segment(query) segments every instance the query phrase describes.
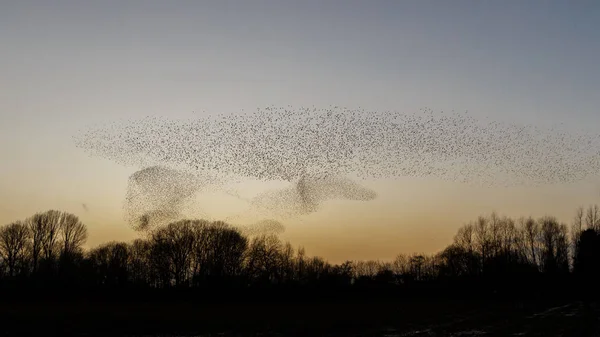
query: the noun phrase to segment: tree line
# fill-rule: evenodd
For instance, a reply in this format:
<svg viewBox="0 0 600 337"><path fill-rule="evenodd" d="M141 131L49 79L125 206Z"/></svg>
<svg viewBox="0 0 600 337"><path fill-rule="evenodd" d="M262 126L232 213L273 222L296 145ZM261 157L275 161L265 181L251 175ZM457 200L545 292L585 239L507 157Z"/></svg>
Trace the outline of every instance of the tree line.
<svg viewBox="0 0 600 337"><path fill-rule="evenodd" d="M159 228L132 242L109 242L88 250L82 249L88 235L86 227L76 215L55 210L38 213L22 221L13 222L0 228L0 285L16 287L86 287L90 289L208 289L212 288L249 289L279 288L283 287L341 289L384 289L414 294L424 288L428 293L451 292L475 293L477 289L489 292L530 294L535 290L545 289L544 295L560 293L594 295L598 286L600 267L600 210L598 206L578 209L571 225L561 223L554 217L513 219L493 213L488 216L482 216L460 228L449 246L435 254L400 254L392 261L348 261L334 265L319 257L308 257L303 248L295 248L275 235L245 236L235 227L221 221L180 220Z"/></svg>

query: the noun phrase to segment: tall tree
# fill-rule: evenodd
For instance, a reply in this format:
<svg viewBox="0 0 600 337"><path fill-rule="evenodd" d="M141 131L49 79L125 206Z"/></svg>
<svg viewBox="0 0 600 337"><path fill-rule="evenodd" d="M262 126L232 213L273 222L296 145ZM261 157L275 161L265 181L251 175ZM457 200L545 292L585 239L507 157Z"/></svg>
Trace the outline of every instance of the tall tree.
<svg viewBox="0 0 600 337"><path fill-rule="evenodd" d="M164 227L158 229L153 233L152 238L155 248L160 256L165 259L176 286L183 286L187 280L191 270L193 249L195 237L192 228L193 221L189 220L182 220L169 224Z"/></svg>
<svg viewBox="0 0 600 337"><path fill-rule="evenodd" d="M43 213L39 214L39 218L41 243L41 254L43 259L47 261L53 260L56 258L58 242L60 234L61 222L63 212L56 210L50 210Z"/></svg>
<svg viewBox="0 0 600 337"><path fill-rule="evenodd" d="M541 238L542 248L541 255L542 271L547 273L568 272L568 250L567 229L565 224L559 224L556 218L547 216L539 220L541 231Z"/></svg>
<svg viewBox="0 0 600 337"><path fill-rule="evenodd" d="M539 265L539 253L540 231L540 227L538 223L533 218L529 217L529 218L525 220L523 231L525 244L526 245L528 258L531 264L537 266Z"/></svg>
<svg viewBox="0 0 600 337"><path fill-rule="evenodd" d="M0 253L7 266L9 277L15 277L19 269L24 269L26 265L27 246L30 235L27 227L22 222L18 221L0 228Z"/></svg>
<svg viewBox="0 0 600 337"><path fill-rule="evenodd" d="M69 256L79 251L82 245L86 242L88 234L86 226L81 222L77 216L67 213L63 213L60 223L60 228L62 240L62 250L61 254L65 256Z"/></svg>
<svg viewBox="0 0 600 337"><path fill-rule="evenodd" d="M587 210L586 213L586 217L585 219L587 228L595 230L596 232L600 232L600 210L599 206L597 204L593 205L590 205Z"/></svg>

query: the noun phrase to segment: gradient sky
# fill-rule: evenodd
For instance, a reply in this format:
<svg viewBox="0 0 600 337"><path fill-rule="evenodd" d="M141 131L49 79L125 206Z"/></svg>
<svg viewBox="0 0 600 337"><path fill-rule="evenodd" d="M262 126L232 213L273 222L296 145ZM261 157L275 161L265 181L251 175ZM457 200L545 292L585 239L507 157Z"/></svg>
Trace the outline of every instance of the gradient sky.
<svg viewBox="0 0 600 337"><path fill-rule="evenodd" d="M110 240L127 240L137 236L123 221L121 209L128 176L139 168L120 166L102 158L91 158L75 147L71 137L76 131L94 123L156 115L181 118L274 105L319 106L337 105L414 112L425 106L436 110L469 110L473 115L505 121L543 125L563 123L574 132L600 127L600 1L361 1L355 0L249 1L124 1L17 1L0 1L0 223L7 223L52 207L78 214L90 229L89 246ZM577 207L600 201L600 179L593 177L580 183L532 188L478 188L428 179L404 179L372 182L380 197L368 203L335 201L327 204L323 211L289 223L284 237L296 245L305 245L308 254L319 254L333 261L361 258L388 259L401 252L435 252L447 245L460 225L492 210L511 216L553 214L568 223ZM230 199L205 197L199 199L217 218L243 206Z"/></svg>

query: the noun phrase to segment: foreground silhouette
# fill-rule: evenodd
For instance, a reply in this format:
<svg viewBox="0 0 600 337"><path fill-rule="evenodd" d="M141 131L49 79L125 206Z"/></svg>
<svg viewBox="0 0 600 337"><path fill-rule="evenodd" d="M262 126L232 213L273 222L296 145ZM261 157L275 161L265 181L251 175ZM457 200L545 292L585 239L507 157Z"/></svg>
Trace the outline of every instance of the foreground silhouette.
<svg viewBox="0 0 600 337"><path fill-rule="evenodd" d="M334 265L318 257L307 257L303 248L295 249L274 235L247 236L226 223L201 220L181 220L156 229L145 238L128 243L110 242L85 252L82 247L87 237L87 229L75 215L54 210L36 214L25 220L0 227L0 281L2 300L0 308L5 330L25 333L56 331L102 333L191 333L240 331L296 333L314 331L383 333L386 328L399 332L420 331L427 336L460 331L485 332L490 336L525 332L546 335L588 335L598 330L597 310L600 264L600 212L597 206L578 210L570 230L553 217L512 219L492 213L460 228L451 244L438 254L399 255L394 261L350 261Z"/></svg>

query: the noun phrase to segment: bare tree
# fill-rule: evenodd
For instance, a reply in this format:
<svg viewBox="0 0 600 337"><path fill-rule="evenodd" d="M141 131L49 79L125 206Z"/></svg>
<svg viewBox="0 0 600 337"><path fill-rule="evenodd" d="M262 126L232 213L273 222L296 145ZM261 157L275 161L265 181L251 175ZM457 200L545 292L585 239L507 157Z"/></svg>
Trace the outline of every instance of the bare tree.
<svg viewBox="0 0 600 337"><path fill-rule="evenodd" d="M369 260L367 261L357 261L353 262L354 267L355 277L359 277L374 278L380 270L381 266L381 261Z"/></svg>
<svg viewBox="0 0 600 337"><path fill-rule="evenodd" d="M14 277L17 273L18 269L24 269L26 265L27 247L28 241L30 236L27 227L19 221L7 225L0 228L0 253L7 266L9 276Z"/></svg>
<svg viewBox="0 0 600 337"><path fill-rule="evenodd" d="M239 230L223 222L216 222L210 223L206 221L194 221L193 228L195 237L194 252L194 262L193 273L196 277L205 278L209 277L221 279L226 276L236 276L242 273L244 254L248 243L246 238L241 234Z"/></svg>
<svg viewBox="0 0 600 337"><path fill-rule="evenodd" d="M117 242L110 245L109 266L109 275L111 275L114 280L116 284L122 285L126 284L129 280L129 270L128 266L129 258L129 246L125 243Z"/></svg>
<svg viewBox="0 0 600 337"><path fill-rule="evenodd" d="M542 271L549 273L554 273L562 271L568 271L568 252L567 229L566 225L562 224L559 224L556 218L547 216L539 220L541 231L541 241L542 245L541 256Z"/></svg>
<svg viewBox="0 0 600 337"><path fill-rule="evenodd" d="M153 274L149 267L151 266L150 255L151 249L151 245L147 240L137 239L130 244L128 249L129 253L129 261L128 261L130 276L134 284L148 285L153 283Z"/></svg>
<svg viewBox="0 0 600 337"><path fill-rule="evenodd" d="M502 244L501 239L501 234L502 220L496 212L492 212L489 218L489 239L490 257L496 257L500 248Z"/></svg>
<svg viewBox="0 0 600 337"><path fill-rule="evenodd" d="M579 207L576 212L571 229L571 247L572 257L575 258L578 254L580 242L580 237L584 229L584 207Z"/></svg>
<svg viewBox="0 0 600 337"><path fill-rule="evenodd" d="M483 233L476 235L475 230L476 226L472 223L470 223L460 228L454 238L454 245L464 252L469 261L468 262L468 274L474 276L481 272L481 265L482 259L478 248L482 248L485 246L478 243L479 239ZM483 232L483 228L479 230Z"/></svg>
<svg viewBox="0 0 600 337"><path fill-rule="evenodd" d="M277 266L279 266L281 257L282 244L278 237L274 235L262 235L253 238L246 253L246 269L250 277L260 282L272 282L279 279L278 270Z"/></svg>
<svg viewBox="0 0 600 337"><path fill-rule="evenodd" d="M524 217L520 217L516 223L515 230L516 240L515 238L516 249L519 255L524 262L529 262L529 245L526 238L527 237L526 232L526 227L527 219Z"/></svg>
<svg viewBox="0 0 600 337"><path fill-rule="evenodd" d="M56 258L57 248L63 212L55 210L50 210L45 212L36 214L28 219L27 223L32 233L33 242L32 245L33 247L32 252L34 263L34 268L37 268L40 259L48 260L52 260Z"/></svg>
<svg viewBox="0 0 600 337"><path fill-rule="evenodd" d="M331 267L325 260L319 257L314 257L309 259L307 265L307 274L308 280L313 282L321 280L329 271Z"/></svg>
<svg viewBox="0 0 600 337"><path fill-rule="evenodd" d="M194 236L193 258L192 267L192 274L195 279L207 277L206 276L211 268L212 256L213 251L211 247L212 232L210 231L211 222L204 220L196 220L191 224Z"/></svg>
<svg viewBox="0 0 600 337"><path fill-rule="evenodd" d="M299 247L297 250L296 254L295 263L295 271L296 279L300 281L302 281L305 274L306 266L306 252L304 247Z"/></svg>
<svg viewBox="0 0 600 337"><path fill-rule="evenodd" d="M586 228L595 230L596 232L600 232L600 209L598 205L597 204L595 205L590 205L587 210L585 220L586 224Z"/></svg>
<svg viewBox="0 0 600 337"><path fill-rule="evenodd" d="M192 228L193 221L189 220L182 220L170 224L155 231L152 235L152 239L155 247L159 252L160 257L168 260L169 270L174 280L176 286L182 286L188 279L189 274L191 270L192 255L194 247L194 234Z"/></svg>
<svg viewBox="0 0 600 337"><path fill-rule="evenodd" d="M457 233L454 238L454 244L464 250L472 253L474 250L474 243L475 239L474 228L473 224L468 224L458 229Z"/></svg>
<svg viewBox="0 0 600 337"><path fill-rule="evenodd" d="M481 258L481 263L482 271L488 260L491 254L491 250L492 242L490 234L489 221L484 216L480 216L477 221L474 228L475 236L475 244L476 250L478 254Z"/></svg>
<svg viewBox="0 0 600 337"><path fill-rule="evenodd" d="M25 220L26 225L29 229L31 236L31 252L32 266L33 272L36 272L38 269L42 251L42 247L44 240L45 234L46 224L43 213L38 213Z"/></svg>
<svg viewBox="0 0 600 337"><path fill-rule="evenodd" d="M442 262L443 268L443 275L451 278L464 276L469 275L470 269L470 254L466 251L460 246L454 244L449 246L443 251L439 253L439 257Z"/></svg>
<svg viewBox="0 0 600 337"><path fill-rule="evenodd" d="M126 243L118 242L109 242L91 250L88 255L88 258L92 265L98 283L102 285L108 285L112 286L117 285L123 285L128 282L129 268L128 269L129 255L129 248Z"/></svg>
<svg viewBox="0 0 600 337"><path fill-rule="evenodd" d="M392 263L392 271L397 275L402 275L407 274L409 270L408 263L408 257L404 254L398 254Z"/></svg>
<svg viewBox="0 0 600 337"><path fill-rule="evenodd" d="M512 263L517 260L521 258L519 239L520 239L513 219L506 217L504 217L501 222L501 226L500 235L501 239L500 244L500 253L504 258L507 263Z"/></svg>
<svg viewBox="0 0 600 337"><path fill-rule="evenodd" d="M88 261L90 262L92 270L92 275L95 275L95 280L98 285L106 285L111 283L109 275L110 247L110 243L108 244L104 244L98 247L91 249L87 254Z"/></svg>
<svg viewBox="0 0 600 337"><path fill-rule="evenodd" d="M540 236L540 227L538 223L532 218L530 217L525 221L523 230L524 238L528 253L527 253L530 263L537 266L539 265L539 258L538 256Z"/></svg>
<svg viewBox="0 0 600 337"><path fill-rule="evenodd" d="M72 214L67 213L63 213L61 219L60 223L60 227L62 239L62 255L69 256L76 252L80 250L82 245L86 242L88 233L85 225L80 221L78 217Z"/></svg>
<svg viewBox="0 0 600 337"><path fill-rule="evenodd" d="M295 263L294 258L295 252L290 242L286 242L281 251L280 260L280 267L279 265L280 270L279 274L280 274L282 282L288 282L294 279Z"/></svg>
<svg viewBox="0 0 600 337"><path fill-rule="evenodd" d="M411 274L414 279L418 281L419 281L423 280L426 258L424 254L414 254L410 257L409 261Z"/></svg>
<svg viewBox="0 0 600 337"><path fill-rule="evenodd" d="M561 223L559 227L558 237L556 239L556 259L557 263L558 271L564 273L569 272L570 268L569 249L569 244L568 229L566 224Z"/></svg>
<svg viewBox="0 0 600 337"><path fill-rule="evenodd" d="M32 239L31 248L32 263L33 271L37 271L42 260L51 263L57 258L58 252L64 261L72 261L75 253L81 251L81 247L85 242L87 238L87 229L77 216L69 213L55 210L50 210L45 212L36 214L26 220L26 224L31 234Z"/></svg>
<svg viewBox="0 0 600 337"><path fill-rule="evenodd" d="M584 228L583 229L584 223L584 209L583 207L579 207L576 212L573 223L573 227L575 228L577 232L581 232Z"/></svg>

